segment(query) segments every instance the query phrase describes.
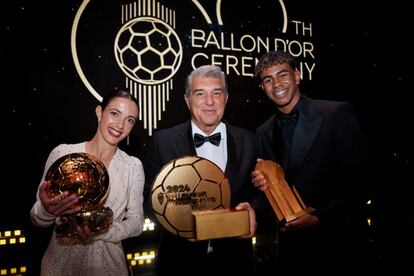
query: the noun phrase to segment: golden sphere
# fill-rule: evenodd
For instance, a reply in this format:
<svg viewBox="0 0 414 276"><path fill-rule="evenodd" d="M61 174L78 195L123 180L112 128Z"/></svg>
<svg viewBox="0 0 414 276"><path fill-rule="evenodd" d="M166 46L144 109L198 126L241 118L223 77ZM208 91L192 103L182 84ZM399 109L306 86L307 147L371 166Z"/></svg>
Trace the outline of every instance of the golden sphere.
<svg viewBox="0 0 414 276"><path fill-rule="evenodd" d="M50 180L51 184L48 190L49 197L54 197L65 191L69 191L69 193L76 193L79 198L79 203L84 211L95 209L98 206L103 206L104 203L108 194L109 186L109 177L105 166L102 162L91 155L86 153L72 153L61 157L54 162L49 169L44 180Z"/></svg>

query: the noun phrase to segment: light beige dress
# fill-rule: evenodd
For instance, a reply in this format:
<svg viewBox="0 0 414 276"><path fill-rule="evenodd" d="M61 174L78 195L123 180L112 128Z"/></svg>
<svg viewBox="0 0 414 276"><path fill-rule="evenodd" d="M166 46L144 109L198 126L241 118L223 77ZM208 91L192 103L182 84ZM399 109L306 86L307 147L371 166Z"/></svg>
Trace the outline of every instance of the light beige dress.
<svg viewBox="0 0 414 276"><path fill-rule="evenodd" d="M110 191L104 206L110 207L113 212L113 223L107 232L94 238L94 242L90 244L63 245L59 243L54 232L43 258L41 268L41 275L51 275L55 276L62 275L92 276L115 275L128 275L128 270L124 253L121 242L124 239L140 235L143 229L144 220L143 205L143 191L145 179L142 163L138 158L130 156L118 148L110 163L108 170L110 182ZM63 144L56 147L49 155L40 185L43 183L47 170L55 160L69 153L85 152L85 142L77 144ZM53 225L57 218L44 209L37 194L36 201L31 210L31 219L36 226L45 227Z"/></svg>

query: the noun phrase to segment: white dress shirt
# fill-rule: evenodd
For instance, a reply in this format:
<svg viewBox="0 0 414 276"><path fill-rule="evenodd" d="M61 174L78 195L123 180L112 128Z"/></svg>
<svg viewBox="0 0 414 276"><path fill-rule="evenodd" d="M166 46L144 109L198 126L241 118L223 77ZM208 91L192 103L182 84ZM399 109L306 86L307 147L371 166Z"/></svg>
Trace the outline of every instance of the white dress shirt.
<svg viewBox="0 0 414 276"><path fill-rule="evenodd" d="M221 133L221 140L219 146L216 146L208 142L206 142L201 146L196 149L197 156L202 157L209 160L213 162L224 172L226 167L228 157L227 154L227 144L226 125L221 122L212 133L208 135L201 130L191 121L192 127L192 138L196 132L197 133L207 137L216 133Z"/></svg>

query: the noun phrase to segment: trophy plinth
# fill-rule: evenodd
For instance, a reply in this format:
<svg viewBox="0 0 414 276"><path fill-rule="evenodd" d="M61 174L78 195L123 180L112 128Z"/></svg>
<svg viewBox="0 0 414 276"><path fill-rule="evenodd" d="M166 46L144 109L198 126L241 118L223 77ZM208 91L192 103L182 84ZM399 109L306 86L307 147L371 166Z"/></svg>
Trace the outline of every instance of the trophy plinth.
<svg viewBox="0 0 414 276"><path fill-rule="evenodd" d="M279 221L290 221L302 216L315 210L314 208L306 206L294 186L290 187L285 179L283 169L276 162L269 160L263 160L256 165L256 170L259 170L263 172L267 182L269 184L265 192L265 194L271 205Z"/></svg>
<svg viewBox="0 0 414 276"><path fill-rule="evenodd" d="M67 238L77 236L76 226L88 226L92 234L99 234L105 232L112 223L113 215L112 210L108 207L103 206L107 198L109 191L109 176L104 164L93 156L86 153L72 153L61 157L54 162L48 170L45 179L51 182L47 192L50 199L66 191L77 194L79 200L76 206L80 206L81 210L74 214L61 216L57 222L55 230L58 238Z"/></svg>
<svg viewBox="0 0 414 276"><path fill-rule="evenodd" d="M112 210L108 207L102 207L97 209L89 211L81 211L77 213L70 215L60 217L60 223L56 227L55 231L58 237L71 237L77 235L77 226L88 226L90 232L96 235L106 232L107 228L112 224L113 220L113 214Z"/></svg>

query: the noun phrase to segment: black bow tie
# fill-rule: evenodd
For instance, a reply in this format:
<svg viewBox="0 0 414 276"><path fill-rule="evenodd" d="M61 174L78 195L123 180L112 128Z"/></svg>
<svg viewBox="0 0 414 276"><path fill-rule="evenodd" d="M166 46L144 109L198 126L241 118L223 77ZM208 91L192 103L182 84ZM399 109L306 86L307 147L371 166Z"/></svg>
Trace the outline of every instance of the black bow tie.
<svg viewBox="0 0 414 276"><path fill-rule="evenodd" d="M276 115L276 119L277 123L279 126L280 127L284 125L292 123L292 124L296 124L299 114L299 110L296 109L294 110L288 114L283 113L281 112L277 112Z"/></svg>
<svg viewBox="0 0 414 276"><path fill-rule="evenodd" d="M219 132L209 136L204 136L197 133L194 134L194 143L197 148L204 144L204 142L209 142L216 146L219 146L221 139L221 133Z"/></svg>

